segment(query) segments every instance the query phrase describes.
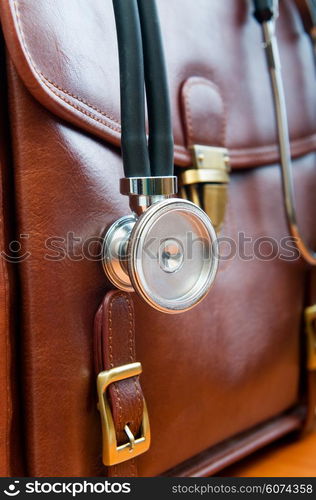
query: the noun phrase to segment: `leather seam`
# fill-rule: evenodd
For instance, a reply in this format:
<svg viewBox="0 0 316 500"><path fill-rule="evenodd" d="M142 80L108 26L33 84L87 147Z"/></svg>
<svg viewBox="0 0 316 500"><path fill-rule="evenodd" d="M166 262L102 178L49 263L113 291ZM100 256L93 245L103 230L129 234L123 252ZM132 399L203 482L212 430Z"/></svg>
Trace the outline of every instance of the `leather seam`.
<svg viewBox="0 0 316 500"><path fill-rule="evenodd" d="M130 460L130 477L136 477L137 475L136 471L137 471L136 467L137 467L135 460L135 458L134 458Z"/></svg>
<svg viewBox="0 0 316 500"><path fill-rule="evenodd" d="M9 333L9 328L7 315L5 315L5 323L6 345L6 402L7 406L6 411L6 418L7 422L6 429L6 467L8 477L10 474L9 468L10 456L9 430L10 424L10 418L11 414L10 409L10 382L9 378L10 356ZM4 310L7 311L8 302L7 293L7 279L5 279L4 296ZM5 268L4 263L1 257L1 265L4 278L5 276Z"/></svg>
<svg viewBox="0 0 316 500"><path fill-rule="evenodd" d="M49 80L37 67L28 48L22 25L18 2L18 0L13 0L17 22L22 44L28 59L32 68L38 76L43 83L58 97L72 107L83 114L100 123L110 128L115 131L119 132L121 131L120 124L110 116L106 114L106 112L99 110L94 106L90 104L82 98L79 98L73 94L59 86ZM87 111L81 107L73 103L68 99L61 95L60 92L66 93L68 95L88 106L114 122L117 126L114 126L104 120L97 117L92 113ZM51 86L55 87L56 89L51 88Z"/></svg>
<svg viewBox="0 0 316 500"><path fill-rule="evenodd" d="M129 322L129 344L130 358L131 362L134 362L135 356L136 355L135 350L135 345L133 332L134 328L134 324L131 304L130 299L126 296L124 294L124 299L126 303L128 308ZM137 397L138 405L138 418L141 422L142 416L142 410L141 397L137 381L138 380L134 377L133 383L134 383L135 388Z"/></svg>
<svg viewBox="0 0 316 500"><path fill-rule="evenodd" d="M129 352L130 353L129 357L131 362L135 361L134 360L135 354L135 344L133 340L134 323L131 303L129 298L125 295L117 293L111 299L109 305L108 323L109 335L109 349L110 365L112 369L114 367L113 354L113 345L112 343L113 339L112 316L113 304L117 298L123 298L128 307L129 323L129 338L128 342ZM131 459L128 464L129 476L132 477L137 477L137 472L135 459ZM119 404L119 428L122 424L122 409L121 402L118 389L114 383L115 391ZM111 477L121 477L120 468L116 465L110 467L111 471ZM139 413L141 409L141 402L139 389L136 382L134 377L134 382L137 394L137 398L139 403L138 408Z"/></svg>
<svg viewBox="0 0 316 500"><path fill-rule="evenodd" d="M273 144L274 143L269 143L269 144L251 147L252 148L242 147L234 147L230 149L236 154L240 154L246 156L252 156L256 154L264 155L273 153L277 149L277 145ZM316 140L316 133L311 133L311 134L291 140L291 147L300 147L300 143L305 142L311 140ZM301 156L308 154L309 153L303 153Z"/></svg>
<svg viewBox="0 0 316 500"><path fill-rule="evenodd" d="M183 89L184 100L185 108L185 113L187 120L187 128L188 144L191 145L193 144L193 124L191 110L189 99L189 93L188 91L192 86L193 85L188 83L187 87L189 87Z"/></svg>
<svg viewBox="0 0 316 500"><path fill-rule="evenodd" d="M100 110L94 106L78 96L76 96L65 90L53 83L46 77L41 73L37 71L38 75L40 76L41 80L55 95L75 109L94 120L101 123L106 126L119 133L121 132L121 128L119 123L111 117L104 112ZM95 116L94 114L75 104L68 99L59 93L62 92L79 101L98 112L109 119L109 120L113 121L116 125L112 125L112 124ZM53 86L56 90L51 88Z"/></svg>
<svg viewBox="0 0 316 500"><path fill-rule="evenodd" d="M41 78L41 79L46 86L58 97L72 107L81 113L97 122L98 122L106 126L115 131L120 133L121 129L117 127L112 125L104 120L100 119L90 112L77 105L73 103L68 99L63 96L58 92L51 88L47 82L46 84L46 81Z"/></svg>
<svg viewBox="0 0 316 500"><path fill-rule="evenodd" d="M103 111L89 102L85 99L75 94L74 94L60 86L55 82L51 80L47 77L40 71L38 70L39 75L48 83L60 91L75 99L89 107L97 112L102 115L119 125L119 124L115 118L109 114Z"/></svg>
<svg viewBox="0 0 316 500"><path fill-rule="evenodd" d="M248 148L242 147L238 148L234 147L228 148L234 170L248 170L257 166L266 166L280 162L276 145L270 143L263 146L256 146L252 148ZM315 153L316 134L313 133L291 140L292 159L299 159L311 154ZM179 145L175 145L178 155L178 160L180 156L185 163L176 165L180 168L186 167L191 164L191 156L187 148ZM247 163L251 160L252 164L244 165L245 161ZM260 163L255 162L256 158L260 158Z"/></svg>
<svg viewBox="0 0 316 500"><path fill-rule="evenodd" d="M37 67L32 57L27 45L26 40L22 26L21 18L18 4L18 0L13 0L16 18L22 44L30 64L32 68L38 76L42 83L55 95L60 99L84 115L118 133L121 133L121 125L118 121L114 119L104 111L99 110L93 105L84 99L77 96L59 86L47 78ZM60 91L70 96L106 117L110 120L114 122L115 125L99 118L94 114L75 104L65 97L60 94ZM190 157L186 147L178 144L175 144L174 148L177 153L184 161L188 161ZM298 139L301 141L312 139L315 134L310 134ZM243 148L232 148L232 152L244 151L248 151ZM276 145L270 144L263 147L276 149ZM302 156L309 153L304 153L300 156ZM264 152L259 152L259 154L264 154ZM51 87L55 87L56 91Z"/></svg>
<svg viewBox="0 0 316 500"><path fill-rule="evenodd" d="M117 468L117 465L114 465L110 467L111 469L111 477L117 477L119 476Z"/></svg>
<svg viewBox="0 0 316 500"><path fill-rule="evenodd" d="M105 364L103 351L102 336L102 321L104 312L103 302L97 311L95 319L95 328L97 332L94 339L94 347L96 371L96 375L103 371Z"/></svg>
<svg viewBox="0 0 316 500"><path fill-rule="evenodd" d="M31 55L27 45L26 40L22 26L21 17L19 11L18 0L13 0L17 23L23 47L25 51L30 64L32 68L46 87L55 95L60 99L84 115L118 133L121 133L121 127L120 123L105 112L100 110L86 100L67 91L50 80L38 69ZM99 118L94 114L75 104L59 93L63 92L101 114L105 117L114 122L115 125ZM188 161L190 156L186 147L178 144L175 144L174 148L177 153L184 161ZM301 141L312 139L315 134L309 134L299 139ZM243 148L232 148L232 152L245 151L247 156L247 149ZM263 147L275 150L277 145L270 144ZM259 152L259 154L264 154L264 152ZM51 87L55 87L56 91ZM224 99L223 102L225 106ZM304 152L301 156L305 154Z"/></svg>
<svg viewBox="0 0 316 500"><path fill-rule="evenodd" d="M8 318L9 314L8 305L8 295L9 283L7 271L3 258L1 258L1 271L3 278L4 285L3 288L3 303L5 314L4 328L5 338L5 386L5 396L6 404L5 417L6 421L5 436L5 455L6 459L5 468L7 476L10 476L10 466L9 468L10 460L10 433L12 410L12 403L10 395L11 394L10 367L11 369L10 356L11 352L9 338L9 322ZM1 214L3 219L4 213L4 203L2 198L1 203ZM4 236L2 226L2 236Z"/></svg>
<svg viewBox="0 0 316 500"><path fill-rule="evenodd" d="M110 367L112 368L114 367L113 356L113 346L112 342L113 338L112 319L112 312L113 304L115 300L116 296L115 296L110 300L109 309L108 319L109 337L109 347ZM115 391L118 402L119 410L119 422L118 422L120 429L122 425L122 408L120 395L118 387L114 383L113 385L114 391Z"/></svg>
<svg viewBox="0 0 316 500"><path fill-rule="evenodd" d="M190 77L191 81L189 80L185 83L183 87L183 91L185 114L187 119L188 137L189 144L194 144L194 137L192 114L192 110L190 102L190 91L194 86L203 85L207 86L215 90L219 95L222 101L223 105L223 114L221 124L221 133L220 133L222 145L225 145L226 140L227 120L227 108L226 103L218 85L213 82L202 77L194 76L196 77Z"/></svg>

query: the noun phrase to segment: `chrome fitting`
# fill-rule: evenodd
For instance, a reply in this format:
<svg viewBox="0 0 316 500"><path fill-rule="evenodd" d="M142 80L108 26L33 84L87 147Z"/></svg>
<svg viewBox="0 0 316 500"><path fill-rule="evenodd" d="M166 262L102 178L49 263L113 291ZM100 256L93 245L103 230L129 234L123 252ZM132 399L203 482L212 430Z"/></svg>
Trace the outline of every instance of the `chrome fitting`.
<svg viewBox="0 0 316 500"><path fill-rule="evenodd" d="M121 194L129 196L130 200L130 208L135 214L140 215L147 210L148 207L159 201L167 199L176 194L178 189L176 176L164 176L159 177L136 177L122 178L120 181L120 190Z"/></svg>

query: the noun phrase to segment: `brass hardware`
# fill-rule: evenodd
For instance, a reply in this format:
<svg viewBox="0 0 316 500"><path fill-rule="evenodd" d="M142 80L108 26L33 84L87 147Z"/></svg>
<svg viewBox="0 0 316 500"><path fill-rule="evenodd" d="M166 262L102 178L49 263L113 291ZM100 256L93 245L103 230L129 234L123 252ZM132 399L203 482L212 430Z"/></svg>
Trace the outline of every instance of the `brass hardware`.
<svg viewBox="0 0 316 500"><path fill-rule="evenodd" d="M192 146L193 168L186 169L180 175L181 196L192 201L204 210L210 218L216 230L219 231L223 223L228 198L227 191L227 186L229 182L229 173L230 169L228 152L226 148L214 147L199 145Z"/></svg>
<svg viewBox="0 0 316 500"><path fill-rule="evenodd" d="M316 370L316 305L305 308L305 325L307 337L307 368L312 371Z"/></svg>
<svg viewBox="0 0 316 500"><path fill-rule="evenodd" d="M230 171L229 164L229 160L228 149L220 147L215 147L200 145L194 145L191 147L193 155L193 164L195 168L212 169L221 169L228 172Z"/></svg>
<svg viewBox="0 0 316 500"><path fill-rule="evenodd" d="M108 386L112 383L139 375L142 371L141 364L137 362L113 368L106 371L100 372L97 378L98 406L101 416L103 443L103 463L107 466L111 466L126 461L139 455L147 451L150 445L150 430L148 414L146 404L144 399L144 405L142 422L140 436L135 438L128 425L125 425L125 432L128 438L128 442L121 445L117 445L116 433L110 405L106 393Z"/></svg>

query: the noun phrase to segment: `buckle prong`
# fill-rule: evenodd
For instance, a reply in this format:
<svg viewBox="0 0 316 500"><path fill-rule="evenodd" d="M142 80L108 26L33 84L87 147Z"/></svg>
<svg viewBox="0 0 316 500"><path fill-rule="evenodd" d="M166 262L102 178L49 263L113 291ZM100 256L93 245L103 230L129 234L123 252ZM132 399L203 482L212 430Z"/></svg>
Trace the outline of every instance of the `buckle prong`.
<svg viewBox="0 0 316 500"><path fill-rule="evenodd" d="M128 425L125 425L124 430L129 440L130 451L134 451L133 450L135 446L135 438Z"/></svg>

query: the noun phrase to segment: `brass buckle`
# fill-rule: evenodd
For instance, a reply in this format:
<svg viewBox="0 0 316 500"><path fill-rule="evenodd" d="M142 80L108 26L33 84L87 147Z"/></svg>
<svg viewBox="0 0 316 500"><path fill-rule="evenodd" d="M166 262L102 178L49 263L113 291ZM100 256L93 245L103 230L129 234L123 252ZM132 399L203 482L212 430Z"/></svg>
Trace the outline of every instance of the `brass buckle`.
<svg viewBox="0 0 316 500"><path fill-rule="evenodd" d="M131 459L147 451L150 445L150 430L148 414L146 404L144 399L144 406L140 437L135 438L127 424L124 429L127 435L128 441L122 445L117 445L116 432L110 406L106 392L110 384L118 381L136 376L141 374L142 370L141 364L137 362L113 368L99 373L97 379L98 405L101 417L103 445L103 463L107 466L111 466Z"/></svg>
<svg viewBox="0 0 316 500"><path fill-rule="evenodd" d="M305 325L307 337L307 368L312 371L316 370L316 305L305 308Z"/></svg>
<svg viewBox="0 0 316 500"><path fill-rule="evenodd" d="M203 209L209 216L216 230L219 231L222 225L224 220L227 202L227 186L230 180L229 175L230 170L228 150L224 148L199 145L193 145L191 148L192 153L193 167L185 170L179 174L179 178L181 189L181 195L184 199L188 199Z"/></svg>

